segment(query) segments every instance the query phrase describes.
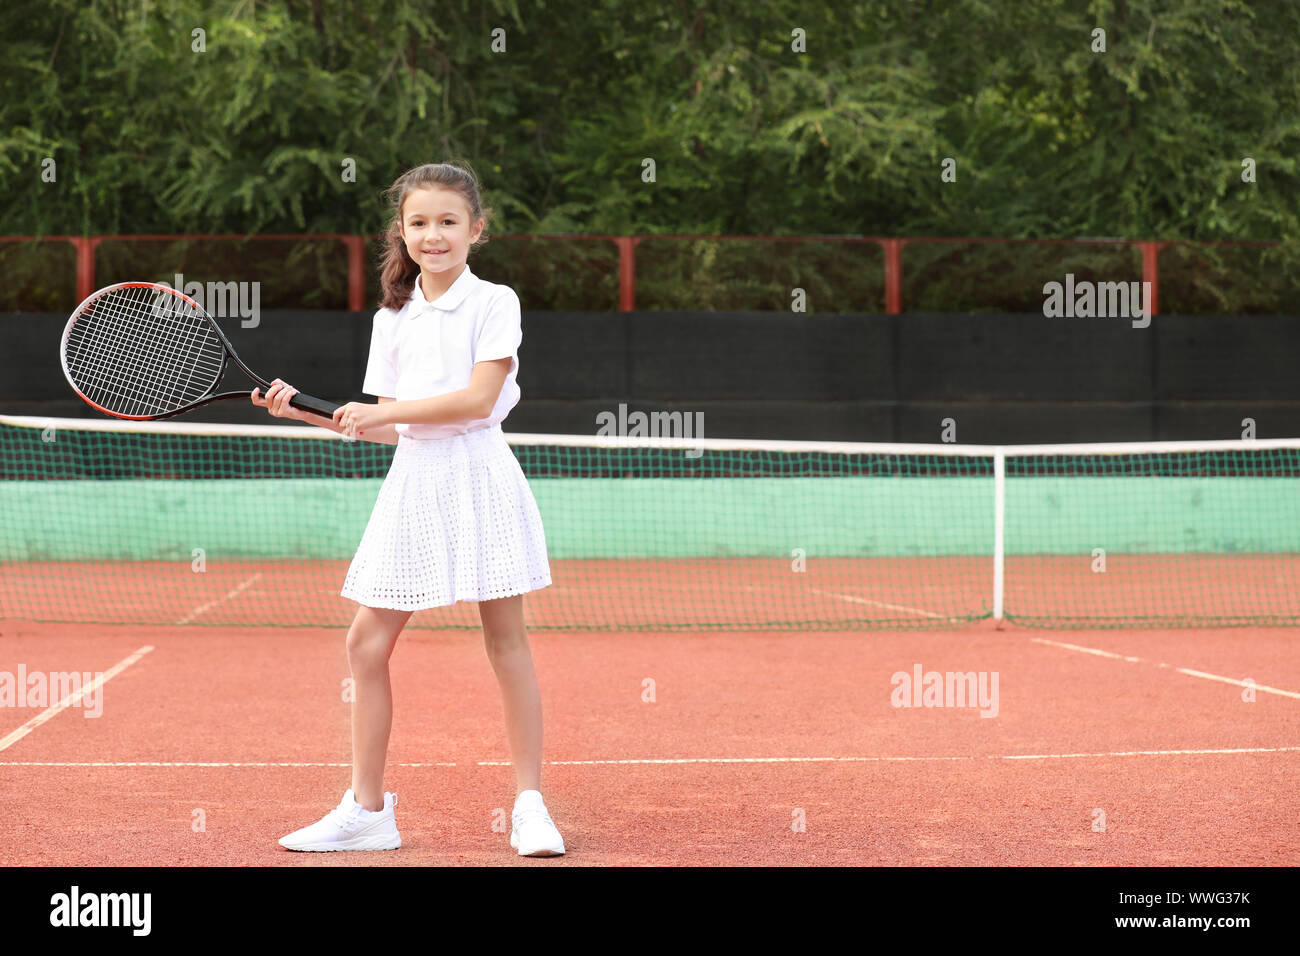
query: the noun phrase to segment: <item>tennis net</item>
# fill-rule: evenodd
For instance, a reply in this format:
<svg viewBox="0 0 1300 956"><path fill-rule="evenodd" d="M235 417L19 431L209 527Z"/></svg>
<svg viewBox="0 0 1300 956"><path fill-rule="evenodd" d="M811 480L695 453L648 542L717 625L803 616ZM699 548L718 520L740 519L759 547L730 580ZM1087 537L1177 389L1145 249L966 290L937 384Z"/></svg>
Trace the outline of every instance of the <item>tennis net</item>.
<svg viewBox="0 0 1300 956"><path fill-rule="evenodd" d="M909 445L623 438L508 434L534 493L545 525L554 584L524 602L531 629L665 630L955 628L989 618L1053 627L1300 625L1300 439L1103 445L1021 446ZM232 626L344 626L356 608L338 592L393 454L393 446L344 441L325 429L0 417L0 618L49 621ZM413 628L477 627L473 604L418 611Z"/></svg>

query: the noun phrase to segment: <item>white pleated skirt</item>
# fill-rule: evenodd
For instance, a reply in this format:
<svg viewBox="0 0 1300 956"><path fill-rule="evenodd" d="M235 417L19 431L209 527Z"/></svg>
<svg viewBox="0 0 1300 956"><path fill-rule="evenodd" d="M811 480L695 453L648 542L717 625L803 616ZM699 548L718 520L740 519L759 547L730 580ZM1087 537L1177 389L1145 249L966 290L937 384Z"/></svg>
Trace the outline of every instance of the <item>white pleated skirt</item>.
<svg viewBox="0 0 1300 956"><path fill-rule="evenodd" d="M462 601L480 602L516 595L549 586L551 578L541 517L529 485L501 429L498 425L460 435L428 441L401 436L340 595L369 607L413 610L450 605Z"/></svg>

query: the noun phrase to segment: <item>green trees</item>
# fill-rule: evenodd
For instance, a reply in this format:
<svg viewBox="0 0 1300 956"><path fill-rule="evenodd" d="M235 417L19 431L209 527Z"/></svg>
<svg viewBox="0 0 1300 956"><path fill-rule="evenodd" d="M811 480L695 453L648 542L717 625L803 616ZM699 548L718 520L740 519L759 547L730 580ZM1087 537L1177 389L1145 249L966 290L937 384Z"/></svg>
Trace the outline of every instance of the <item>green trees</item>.
<svg viewBox="0 0 1300 956"><path fill-rule="evenodd" d="M375 232L384 219L377 194L410 164L452 158L469 159L484 181L498 232L1087 236L1207 239L1291 239L1300 231L1300 59L1294 55L1300 8L1289 0L1048 0L1027 4L980 0L866 0L817 8L791 0L658 4L444 0L432 5L393 0L265 0L261 2L10 0L0 11L0 234L190 232ZM43 162L53 159L58 179L42 182ZM954 160L955 182L940 178L944 159ZM1244 159L1254 162L1254 182L1242 182ZM654 160L654 182L643 181L646 159ZM1105 52L1096 51L1095 29L1105 30Z"/></svg>

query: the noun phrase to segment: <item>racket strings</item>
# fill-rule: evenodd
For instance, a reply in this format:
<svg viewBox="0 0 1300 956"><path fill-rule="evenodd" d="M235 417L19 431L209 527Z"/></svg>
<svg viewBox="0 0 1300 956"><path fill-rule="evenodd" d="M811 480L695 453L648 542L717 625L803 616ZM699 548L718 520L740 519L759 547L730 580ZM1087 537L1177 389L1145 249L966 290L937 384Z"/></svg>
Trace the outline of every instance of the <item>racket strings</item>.
<svg viewBox="0 0 1300 956"><path fill-rule="evenodd" d="M111 290L88 304L70 330L64 356L70 377L87 398L113 413L135 417L168 413L207 395L217 384L224 369L225 349L206 317L185 299L165 289L141 286Z"/></svg>
<svg viewBox="0 0 1300 956"><path fill-rule="evenodd" d="M118 292L115 297L101 296L85 308L69 335L68 366L88 396L115 411L127 411L126 401L142 401L147 395L146 383L139 381L141 371L131 365L132 341L124 335L127 312L120 304L129 293Z"/></svg>
<svg viewBox="0 0 1300 956"><path fill-rule="evenodd" d="M80 329L80 337L70 336L70 344L74 349L71 364L80 376L87 396L111 411L129 415L156 414L184 398L183 378L175 378L176 372L183 369L182 360L159 351L165 339L154 326L139 315L139 292L135 292L136 303L127 303L124 295L99 299L73 330ZM192 339L181 327L176 344L183 346Z"/></svg>

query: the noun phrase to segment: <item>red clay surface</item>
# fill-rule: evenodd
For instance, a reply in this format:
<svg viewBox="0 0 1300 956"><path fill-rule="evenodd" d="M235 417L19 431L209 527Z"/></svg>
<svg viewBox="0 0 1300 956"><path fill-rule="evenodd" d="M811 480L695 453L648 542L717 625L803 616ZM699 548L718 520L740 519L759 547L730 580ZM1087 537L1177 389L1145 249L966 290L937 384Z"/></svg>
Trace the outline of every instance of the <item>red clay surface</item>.
<svg viewBox="0 0 1300 956"><path fill-rule="evenodd" d="M0 620L0 672L105 671L145 646L155 648L105 684L101 718L70 707L0 751L0 865L531 865L1297 865L1300 751L1300 632L1289 629L1064 632L983 625L936 631L634 633L534 632L532 643L543 695L546 733L542 789L569 851L562 859L520 859L507 845L514 789L496 682L475 632L407 630L391 662L396 709L385 787L398 793L403 849L386 853L295 854L278 847L277 837L322 817L350 783L349 707L341 693L347 669L342 630L40 624ZM983 719L976 708L902 708L891 705L893 673L924 670L998 672L998 716ZM0 741L39 713L39 709L0 708ZM1262 685L1246 703L1240 680ZM205 830L194 832L195 810L204 811ZM1048 641L1119 655L1110 658Z"/></svg>
<svg viewBox="0 0 1300 956"><path fill-rule="evenodd" d="M530 626L538 629L655 630L708 628L740 630L773 627L861 630L864 622L912 627L992 618L993 562L990 556L809 558L799 574L785 558L551 559L554 585L529 596L526 607ZM288 621L314 626L347 628L356 606L338 595L348 561L211 559L203 573L193 573L190 561L0 562L0 617L86 623L128 621L227 627L263 626ZM1109 554L1105 573L1096 573L1091 555L1008 556L1005 571L1006 616L1064 625L1081 620L1119 625L1196 621L1222 624L1300 625L1300 555L1237 553L1166 555ZM478 627L477 609L470 603L416 616L415 630L438 624Z"/></svg>

